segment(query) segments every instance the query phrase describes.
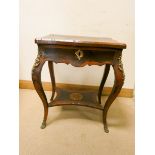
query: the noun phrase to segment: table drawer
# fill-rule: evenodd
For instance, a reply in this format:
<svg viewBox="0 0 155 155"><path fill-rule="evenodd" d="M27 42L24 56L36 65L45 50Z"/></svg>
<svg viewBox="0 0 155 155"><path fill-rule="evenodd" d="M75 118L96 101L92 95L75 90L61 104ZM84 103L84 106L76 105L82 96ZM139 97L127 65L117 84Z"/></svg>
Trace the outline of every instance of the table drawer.
<svg viewBox="0 0 155 155"><path fill-rule="evenodd" d="M111 50L109 51L104 49L104 51L91 50L76 48L78 49L67 49L55 48L51 48L53 49L48 49L44 50L43 54L46 59L52 61L56 63L63 63L70 64L77 67L81 67L87 65L99 65L108 64L112 64L113 58L115 53L116 52Z"/></svg>

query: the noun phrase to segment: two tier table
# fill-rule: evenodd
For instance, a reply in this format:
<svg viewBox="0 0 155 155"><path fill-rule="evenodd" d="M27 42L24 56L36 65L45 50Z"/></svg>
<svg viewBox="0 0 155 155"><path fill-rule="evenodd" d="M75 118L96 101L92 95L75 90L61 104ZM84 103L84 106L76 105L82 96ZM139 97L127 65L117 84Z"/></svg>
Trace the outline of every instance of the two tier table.
<svg viewBox="0 0 155 155"><path fill-rule="evenodd" d="M104 128L105 132L109 132L107 122L106 120L108 111L109 108L115 99L118 95L123 85L125 78L122 61L121 60L122 54L122 50L126 48L126 44L118 42L110 38L85 37L80 36L76 36L58 35L53 34L40 38L35 39L35 42L38 46L38 54L32 69L32 80L35 88L39 96L42 101L44 109L44 114L43 121L41 127L42 129L46 127L46 123L48 112L49 107L59 106L66 105L70 105L85 106L102 110L103 114L103 120ZM61 63L70 64L75 67L82 67L87 65L91 66L92 65L98 65L100 66L105 65L104 73L99 87L97 92L89 90L88 91L80 90L72 90L64 88L64 89L56 87L55 78L54 74L53 63ZM49 104L44 91L42 86L41 77L41 73L43 65L47 61L48 63L49 71L51 79L52 87L52 93L51 98ZM103 88L109 73L110 67L111 66L113 67L114 73L115 78L113 87L111 92L103 107L101 101L101 97Z"/></svg>

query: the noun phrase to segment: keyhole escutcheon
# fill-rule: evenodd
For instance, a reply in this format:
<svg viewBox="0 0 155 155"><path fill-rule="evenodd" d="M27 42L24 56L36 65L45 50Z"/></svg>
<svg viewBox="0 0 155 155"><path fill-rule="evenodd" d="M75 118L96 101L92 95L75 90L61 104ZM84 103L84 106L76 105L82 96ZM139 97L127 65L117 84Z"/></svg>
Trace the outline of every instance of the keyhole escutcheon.
<svg viewBox="0 0 155 155"><path fill-rule="evenodd" d="M76 57L77 55L78 60L82 60L80 59L84 56L83 51L79 49L79 50L75 52Z"/></svg>

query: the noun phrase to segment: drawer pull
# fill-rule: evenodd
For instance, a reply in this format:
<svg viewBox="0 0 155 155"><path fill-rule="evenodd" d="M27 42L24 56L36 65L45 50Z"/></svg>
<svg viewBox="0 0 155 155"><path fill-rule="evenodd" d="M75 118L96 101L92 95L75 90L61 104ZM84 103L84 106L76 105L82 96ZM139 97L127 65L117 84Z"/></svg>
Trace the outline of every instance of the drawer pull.
<svg viewBox="0 0 155 155"><path fill-rule="evenodd" d="M79 60L84 56L83 51L79 50L75 52L76 57L77 55L78 60Z"/></svg>

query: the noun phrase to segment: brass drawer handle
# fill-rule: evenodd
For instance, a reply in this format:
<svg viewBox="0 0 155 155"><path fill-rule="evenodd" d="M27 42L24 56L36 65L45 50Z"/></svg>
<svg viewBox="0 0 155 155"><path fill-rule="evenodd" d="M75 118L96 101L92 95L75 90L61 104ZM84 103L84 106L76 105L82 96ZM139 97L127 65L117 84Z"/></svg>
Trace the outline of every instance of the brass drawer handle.
<svg viewBox="0 0 155 155"><path fill-rule="evenodd" d="M84 56L83 51L79 50L75 52L76 57L77 55L78 60L79 60Z"/></svg>

